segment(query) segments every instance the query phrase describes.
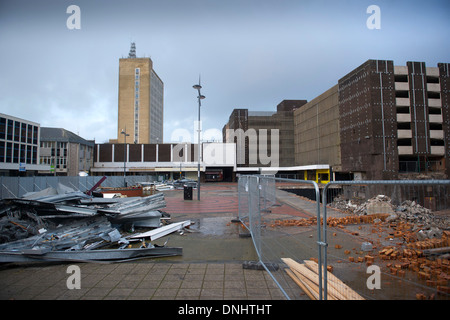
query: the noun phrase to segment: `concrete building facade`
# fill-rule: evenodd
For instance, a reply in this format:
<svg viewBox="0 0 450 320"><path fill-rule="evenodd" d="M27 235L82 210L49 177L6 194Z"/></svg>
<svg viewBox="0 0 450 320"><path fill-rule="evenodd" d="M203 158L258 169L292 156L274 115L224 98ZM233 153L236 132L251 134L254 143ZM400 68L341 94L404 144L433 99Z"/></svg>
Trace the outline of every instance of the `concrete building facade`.
<svg viewBox="0 0 450 320"><path fill-rule="evenodd" d="M223 128L223 141L229 143L236 143L236 150L238 171L249 171L245 168L282 167L288 167L293 166L295 161L294 144L294 111L304 105L308 101L304 100L283 100L277 107L277 112L255 111L250 111L247 109L234 109L230 116L228 121Z"/></svg>
<svg viewBox="0 0 450 320"><path fill-rule="evenodd" d="M341 171L340 135L339 118L338 86L336 85L295 111L294 112L294 144L295 164L300 165L330 164L336 171Z"/></svg>
<svg viewBox="0 0 450 320"><path fill-rule="evenodd" d="M118 102L118 124L117 139L110 140L111 143L124 143L125 136L120 132L124 131L129 135L128 142L143 144L163 142L163 130L164 88L164 84L153 68L153 61L149 58L136 58L136 50L133 42L128 58L121 58L119 61L119 79Z"/></svg>
<svg viewBox="0 0 450 320"><path fill-rule="evenodd" d="M39 170L48 169L48 166L43 166L39 164L40 151L39 144L41 131L40 124L8 115L0 113L0 175L8 176L29 175L35 175Z"/></svg>
<svg viewBox="0 0 450 320"><path fill-rule="evenodd" d="M94 162L93 154L95 142L86 140L71 132L62 128L55 128L41 127L40 150L40 164L48 166L48 169L39 171L40 174L70 176L76 176L83 172L88 174L93 166Z"/></svg>
<svg viewBox="0 0 450 320"><path fill-rule="evenodd" d="M439 63L437 67L427 67L424 62L407 62L406 66L395 66L392 60L369 60L340 79L338 84L295 112L296 154L296 165L311 164L316 157L318 163L329 162L335 174L348 175L356 179L391 179L416 176L420 174L432 177L448 178L450 173L449 126L449 63ZM330 106L330 110L325 112L326 106Z"/></svg>

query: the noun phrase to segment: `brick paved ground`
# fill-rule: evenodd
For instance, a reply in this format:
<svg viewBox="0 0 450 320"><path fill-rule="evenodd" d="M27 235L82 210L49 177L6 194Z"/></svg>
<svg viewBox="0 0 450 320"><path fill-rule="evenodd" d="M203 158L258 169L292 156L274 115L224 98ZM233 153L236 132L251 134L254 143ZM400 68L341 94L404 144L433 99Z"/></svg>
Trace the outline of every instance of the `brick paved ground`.
<svg viewBox="0 0 450 320"><path fill-rule="evenodd" d="M237 300L255 299L259 300L286 299L266 271L243 269L241 264L231 263L130 263L101 264L86 263L79 264L81 277L79 289L68 289L67 282L72 273L67 273L68 264L46 265L41 264L24 267L3 268L0 272L0 299L7 300L106 300L178 300Z"/></svg>

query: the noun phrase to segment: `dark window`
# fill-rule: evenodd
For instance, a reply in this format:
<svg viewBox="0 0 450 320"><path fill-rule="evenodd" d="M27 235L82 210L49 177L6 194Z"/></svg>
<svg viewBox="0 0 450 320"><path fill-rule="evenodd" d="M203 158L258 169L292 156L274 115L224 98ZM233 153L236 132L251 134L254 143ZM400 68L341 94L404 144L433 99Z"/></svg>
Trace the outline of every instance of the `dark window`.
<svg viewBox="0 0 450 320"><path fill-rule="evenodd" d="M27 143L31 144L32 143L33 133L33 126L29 124L28 123L27 130Z"/></svg>
<svg viewBox="0 0 450 320"><path fill-rule="evenodd" d="M439 83L439 77L433 76L427 76L427 83Z"/></svg>
<svg viewBox="0 0 450 320"><path fill-rule="evenodd" d="M14 141L19 142L20 140L20 122L15 121L17 122L15 122L14 131Z"/></svg>
<svg viewBox="0 0 450 320"><path fill-rule="evenodd" d="M409 98L409 91L405 91L397 90L399 91L395 91L395 97L400 98Z"/></svg>
<svg viewBox="0 0 450 320"><path fill-rule="evenodd" d="M406 123L401 122L397 122L397 129L401 130L410 129L411 129L411 123L405 122Z"/></svg>
<svg viewBox="0 0 450 320"><path fill-rule="evenodd" d="M0 163L6 162L5 161L5 142L1 141L0 144Z"/></svg>
<svg viewBox="0 0 450 320"><path fill-rule="evenodd" d="M31 146L27 146L27 163L30 164L32 163L32 153L31 149L32 150Z"/></svg>
<svg viewBox="0 0 450 320"><path fill-rule="evenodd" d="M430 130L442 130L443 128L442 124L440 123L430 123L429 126L430 126Z"/></svg>
<svg viewBox="0 0 450 320"><path fill-rule="evenodd" d="M35 146L33 146L33 151L32 164L37 164L37 147Z"/></svg>
<svg viewBox="0 0 450 320"><path fill-rule="evenodd" d="M428 98L433 99L440 99L440 93L438 92L428 91L427 94L428 94Z"/></svg>
<svg viewBox="0 0 450 320"><path fill-rule="evenodd" d="M26 159L26 145L22 144L20 146L20 161L21 163L25 163Z"/></svg>
<svg viewBox="0 0 450 320"><path fill-rule="evenodd" d="M33 126L33 144L36 145L38 144L38 128L37 126Z"/></svg>
<svg viewBox="0 0 450 320"><path fill-rule="evenodd" d="M438 139L430 139L430 145L433 146L444 146L445 144L444 145L444 140Z"/></svg>
<svg viewBox="0 0 450 320"><path fill-rule="evenodd" d="M0 139L5 139L6 135L6 119L4 118L0 118Z"/></svg>
<svg viewBox="0 0 450 320"><path fill-rule="evenodd" d="M430 107L428 108L429 114L441 114L441 109L439 108Z"/></svg>
<svg viewBox="0 0 450 320"><path fill-rule="evenodd" d="M12 120L8 120L7 133L7 140L8 140L12 141L13 139L14 121Z"/></svg>
<svg viewBox="0 0 450 320"><path fill-rule="evenodd" d="M397 145L400 146L409 146L413 145L411 143L411 139L407 138L401 138L403 139L398 139L397 141Z"/></svg>
<svg viewBox="0 0 450 320"><path fill-rule="evenodd" d="M12 143L8 142L7 144L6 157L6 161L4 162L8 163L11 163L12 161Z"/></svg>
<svg viewBox="0 0 450 320"><path fill-rule="evenodd" d="M26 123L22 123L21 126L21 142L25 143L26 142L27 130L27 125Z"/></svg>
<svg viewBox="0 0 450 320"><path fill-rule="evenodd" d="M408 76L406 75L394 75L394 81L397 82L408 82Z"/></svg>
<svg viewBox="0 0 450 320"><path fill-rule="evenodd" d="M19 153L20 147L19 149L19 144L15 143L14 145L13 156L13 163L19 163Z"/></svg>

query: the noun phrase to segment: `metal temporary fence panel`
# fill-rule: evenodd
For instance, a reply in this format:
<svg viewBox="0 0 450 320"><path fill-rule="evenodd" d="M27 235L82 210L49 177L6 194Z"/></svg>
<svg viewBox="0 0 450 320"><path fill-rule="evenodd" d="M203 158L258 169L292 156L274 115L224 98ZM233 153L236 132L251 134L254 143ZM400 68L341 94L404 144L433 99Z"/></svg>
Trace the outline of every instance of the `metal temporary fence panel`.
<svg viewBox="0 0 450 320"><path fill-rule="evenodd" d="M309 186L313 189L314 199L313 201L314 205L312 206L308 202L308 210L312 215L312 217L315 216L317 221L316 226L316 234L315 238L317 239L314 243L312 240L310 244L316 248L316 255L319 267L318 269L319 289L318 297L321 301L323 298L322 280L323 276L323 258L326 244L323 241L323 237L321 231L320 220L321 222L320 198L320 189L318 185L315 181L284 178L270 177L266 177L262 179L270 180L270 185L277 183L289 183L289 184ZM293 256L301 256L304 254L299 252L305 249L304 244L295 243L299 246L295 248L291 247L286 247L279 253L278 260L285 258L287 253L292 254ZM267 244L263 237L262 241L264 245L263 254L265 254L264 250L271 245ZM273 191L275 193L277 189L275 185ZM274 275L268 270L267 270L271 275L274 279ZM277 281L275 282L281 287L280 283ZM274 204L277 203L275 194L275 199ZM284 287L281 291L285 292Z"/></svg>
<svg viewBox="0 0 450 320"><path fill-rule="evenodd" d="M316 196L317 204L312 211L314 216L320 221L320 192L317 184L313 181L309 181L290 179L275 178L274 176L262 176L252 175L250 176L240 176L238 184L239 202L239 218L243 224L247 224L259 259L259 262L269 274L283 293L285 297L289 299L297 294L291 292L291 281L283 269L274 269L274 265L280 263L284 264L281 259L286 257L286 255L298 259L306 254L310 257L309 253L299 252L303 250L304 246L301 239L283 232L278 231L268 227L266 218L271 219L270 215L272 209L277 202L276 191L277 190L276 183L281 182L310 185L314 190ZM310 245L314 247L313 251L319 249L317 254L319 263L322 263L321 253L323 247L312 239ZM320 233L320 224L318 224L317 231ZM319 233L316 237L320 241L321 237ZM295 245L295 247L286 247L286 245ZM319 272L320 279L322 279L322 272ZM285 238L289 238L287 242L283 242ZM298 286L295 290L298 292Z"/></svg>
<svg viewBox="0 0 450 320"><path fill-rule="evenodd" d="M248 199L249 207L249 227L252 238L257 254L261 259L261 222L260 195L260 191L259 176L250 176L248 180L248 185L249 201Z"/></svg>
<svg viewBox="0 0 450 320"><path fill-rule="evenodd" d="M19 192L19 181L17 178L13 177L0 177L1 187L1 195L2 199L5 198L13 198L18 196Z"/></svg>
<svg viewBox="0 0 450 320"><path fill-rule="evenodd" d="M246 222L248 222L249 212L249 206L248 199L249 201L248 186L248 176L240 176L238 182L238 207L239 220L245 225Z"/></svg>
<svg viewBox="0 0 450 320"><path fill-rule="evenodd" d="M389 223L383 230L379 221L384 218L394 222L395 227L403 214L404 221L412 223L416 218L418 223L413 225L418 226L416 230L407 230L412 232L411 237L417 236L422 227L426 229L425 213L429 212L434 217L433 224L441 223L440 217L447 217L450 209L450 180L388 180L386 181L331 181L322 189L323 209L323 219L328 222L323 224L322 241L326 244L326 248L323 263L326 267L331 260L335 267L354 270L349 285L353 285L356 292L368 299L416 299L415 294L419 292L428 292L430 296L442 297L446 300L450 298L449 293L438 293L436 287L431 287L419 276L409 274L410 269L397 268L404 265L395 258L386 262L382 260L368 261L376 267L378 262L383 267L381 275L385 281L381 288L387 290L371 290L367 284L369 275L365 259L380 259L379 253L384 248L389 248L398 251L399 256L410 253L409 248L414 247L416 242L410 242L409 237L400 231L398 235ZM366 240L357 248L347 247L343 239L349 234ZM324 272L324 297L327 297L328 287L328 275ZM395 283L397 284L387 289L385 283ZM334 236L327 237L331 228ZM391 269L385 266L390 261ZM413 210L419 210L417 214L412 214ZM434 283L433 279L429 279L429 283ZM330 198L336 200L331 204ZM337 222L339 227L334 228ZM341 279L346 282L350 279ZM426 243L429 238L424 238ZM409 276L405 278L404 273ZM346 232L341 231L345 228Z"/></svg>
<svg viewBox="0 0 450 320"><path fill-rule="evenodd" d="M266 210L276 204L276 189L275 176L273 175L265 175L260 177L260 183L261 189L260 187L261 206L263 210Z"/></svg>

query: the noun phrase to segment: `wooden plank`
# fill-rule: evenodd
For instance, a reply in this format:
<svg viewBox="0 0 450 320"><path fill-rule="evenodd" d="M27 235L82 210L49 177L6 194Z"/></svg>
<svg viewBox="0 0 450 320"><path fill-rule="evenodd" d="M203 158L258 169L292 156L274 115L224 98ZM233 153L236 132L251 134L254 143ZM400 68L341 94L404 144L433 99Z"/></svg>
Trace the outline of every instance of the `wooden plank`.
<svg viewBox="0 0 450 320"><path fill-rule="evenodd" d="M362 297L347 285L341 281L341 280L331 273L327 271L327 282L330 286L334 288L340 292L349 300L364 300L364 298ZM311 260L307 260L303 262L306 263L304 264L313 270L315 271L313 272L318 272L318 264L315 262Z"/></svg>
<svg viewBox="0 0 450 320"><path fill-rule="evenodd" d="M301 264L297 262L290 258L282 258L282 261L288 265L292 270L295 270L299 272L312 281L315 281L317 285L319 284L318 279L318 275ZM316 280L317 277L317 282Z"/></svg>
<svg viewBox="0 0 450 320"><path fill-rule="evenodd" d="M318 295L317 297L315 293L314 295L307 286L293 273L293 271L288 268L285 269L286 272L293 280L305 293L311 300L318 300Z"/></svg>
<svg viewBox="0 0 450 320"><path fill-rule="evenodd" d="M314 288L317 293L319 293L319 279L318 275L309 269L304 265L297 262L290 258L282 258L282 261L288 265L294 272L297 276L301 275L308 281L313 283L312 287ZM327 291L328 294L327 299L330 300L334 300L343 298L338 291L332 289ZM322 290L323 292L323 285Z"/></svg>
<svg viewBox="0 0 450 320"><path fill-rule="evenodd" d="M319 299L319 289L317 285L313 282L294 269L290 269L298 279L300 279L304 285L308 288L313 295L315 295L316 299Z"/></svg>
<svg viewBox="0 0 450 320"><path fill-rule="evenodd" d="M348 300L365 300L364 298L357 293L333 274L327 271L327 282L329 286L328 289L333 288L339 292ZM316 273L318 272L318 265L315 261L309 260L305 260L304 263L308 268Z"/></svg>
<svg viewBox="0 0 450 320"><path fill-rule="evenodd" d="M312 289L319 299L319 289L318 282L316 283L310 280L299 272L295 270L293 270L294 274L305 283L308 287ZM328 296L327 299L330 300L338 300L336 297L331 294L331 292L328 292ZM322 297L324 293L324 292L323 288L322 291Z"/></svg>

